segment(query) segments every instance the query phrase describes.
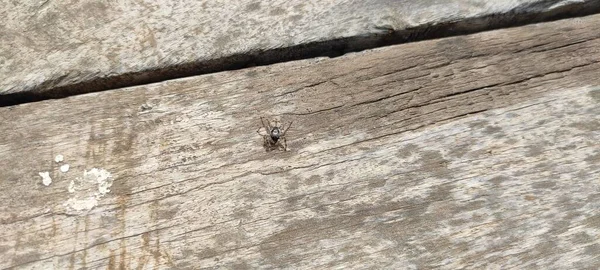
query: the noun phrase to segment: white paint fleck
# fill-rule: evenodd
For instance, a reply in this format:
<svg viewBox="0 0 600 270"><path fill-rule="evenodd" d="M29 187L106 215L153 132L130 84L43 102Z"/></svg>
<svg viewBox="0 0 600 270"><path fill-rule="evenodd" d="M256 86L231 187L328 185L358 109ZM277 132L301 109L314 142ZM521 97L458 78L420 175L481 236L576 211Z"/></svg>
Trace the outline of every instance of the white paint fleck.
<svg viewBox="0 0 600 270"><path fill-rule="evenodd" d="M71 180L71 181L68 188L68 192L71 193L75 192L75 184L74 180Z"/></svg>
<svg viewBox="0 0 600 270"><path fill-rule="evenodd" d="M105 194L110 192L110 188L113 182L111 174L107 170L94 168L88 171L84 171L84 180L88 182L93 182L98 184L98 196L104 196Z"/></svg>
<svg viewBox="0 0 600 270"><path fill-rule="evenodd" d="M65 164L60 167L60 171L64 173L68 172L68 171L70 167L70 165L69 164Z"/></svg>
<svg viewBox="0 0 600 270"><path fill-rule="evenodd" d="M52 182L52 180L49 174L49 172L40 172L38 173L42 178L42 182L45 186L49 186Z"/></svg>
<svg viewBox="0 0 600 270"><path fill-rule="evenodd" d="M59 163L63 161L64 159L63 155L59 154L57 156L56 154L55 161L57 163Z"/></svg>

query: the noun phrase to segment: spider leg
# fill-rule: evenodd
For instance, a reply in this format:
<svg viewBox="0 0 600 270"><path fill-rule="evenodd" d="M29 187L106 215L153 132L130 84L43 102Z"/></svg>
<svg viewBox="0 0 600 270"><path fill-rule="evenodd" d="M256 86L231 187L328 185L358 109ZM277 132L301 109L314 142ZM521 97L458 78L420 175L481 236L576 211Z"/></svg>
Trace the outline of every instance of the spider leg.
<svg viewBox="0 0 600 270"><path fill-rule="evenodd" d="M272 129L271 124L270 126L270 122L267 118L266 123L262 120L264 119L261 115L261 123L262 123L264 128L266 129L266 133L269 134Z"/></svg>
<svg viewBox="0 0 600 270"><path fill-rule="evenodd" d="M270 137L267 135L263 135L263 146L264 146L266 151L268 152L272 150L272 145L270 141Z"/></svg>
<svg viewBox="0 0 600 270"><path fill-rule="evenodd" d="M285 134L290 128L293 122L294 121L291 121L286 129L284 129L281 136L284 136Z"/></svg>
<svg viewBox="0 0 600 270"><path fill-rule="evenodd" d="M284 152L287 151L287 141L285 137L283 137L283 144Z"/></svg>

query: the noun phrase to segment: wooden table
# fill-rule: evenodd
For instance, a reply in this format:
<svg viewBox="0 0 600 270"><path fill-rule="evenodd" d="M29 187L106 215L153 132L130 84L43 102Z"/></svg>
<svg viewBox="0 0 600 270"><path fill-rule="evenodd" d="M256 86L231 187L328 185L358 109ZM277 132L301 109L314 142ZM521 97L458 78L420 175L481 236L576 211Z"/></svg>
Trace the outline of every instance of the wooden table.
<svg viewBox="0 0 600 270"><path fill-rule="evenodd" d="M203 75L138 86L0 108L0 268L39 269L107 269L288 268L292 269L355 268L393 269L460 268L575 269L600 268L600 16L596 15L379 48L332 58L316 58ZM289 151L265 151L259 134L260 116L295 123L286 135ZM40 175L47 172L52 182L45 186Z"/></svg>

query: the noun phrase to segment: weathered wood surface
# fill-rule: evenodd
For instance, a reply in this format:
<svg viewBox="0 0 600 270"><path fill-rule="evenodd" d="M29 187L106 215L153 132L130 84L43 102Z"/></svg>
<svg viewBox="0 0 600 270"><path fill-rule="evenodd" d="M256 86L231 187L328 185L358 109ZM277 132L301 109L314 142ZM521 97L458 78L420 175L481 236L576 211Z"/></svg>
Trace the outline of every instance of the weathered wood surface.
<svg viewBox="0 0 600 270"><path fill-rule="evenodd" d="M235 1L228 0L214 1L115 1L111 2L93 0L71 1L5 1L0 1L0 15L3 19L0 25L0 94L21 93L30 91L52 95L62 92L87 92L165 79L205 70L214 70L231 65L247 65L254 61L261 62L269 59L254 59L252 55L265 51L346 38L384 35L392 31L418 29L428 32L431 25L456 24L447 30L484 29L495 20L512 22L600 9L600 2L596 0L501 0L497 1L475 0L451 0L442 2L413 0L394 1L386 0L352 1L344 0L327 1L281 0L265 3L253 0ZM363 46L373 46L378 42L376 37L355 40L346 45L331 43L341 51ZM266 58L291 57L308 47L300 47L294 51L271 55ZM454 23L468 21L465 25Z"/></svg>
<svg viewBox="0 0 600 270"><path fill-rule="evenodd" d="M220 267L231 268L431 268L600 268L600 75L600 16L581 18L383 48L332 59L316 59L195 77L157 84L0 108L0 268L44 269L115 268L131 269ZM284 121L295 121L288 135L289 152L265 152L258 134L259 116L279 117ZM38 173L48 171L53 183L45 187ZM71 165L67 173L59 172L59 164ZM65 156L61 164L53 161L58 154Z"/></svg>

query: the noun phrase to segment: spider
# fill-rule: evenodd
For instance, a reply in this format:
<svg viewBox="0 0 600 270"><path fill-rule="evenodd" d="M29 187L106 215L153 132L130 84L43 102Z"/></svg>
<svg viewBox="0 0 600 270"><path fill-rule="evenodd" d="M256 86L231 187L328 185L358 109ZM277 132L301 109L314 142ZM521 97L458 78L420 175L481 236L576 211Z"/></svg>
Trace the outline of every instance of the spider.
<svg viewBox="0 0 600 270"><path fill-rule="evenodd" d="M288 128L284 128L284 125L277 121L275 121L275 125L272 127L270 121L266 120L262 117L260 117L262 125L256 132L263 137L263 142L264 146L267 151L271 151L276 149L280 150L287 151L287 141L285 135L291 126L293 122L292 120L287 127ZM260 130L264 128L266 134L261 134Z"/></svg>

